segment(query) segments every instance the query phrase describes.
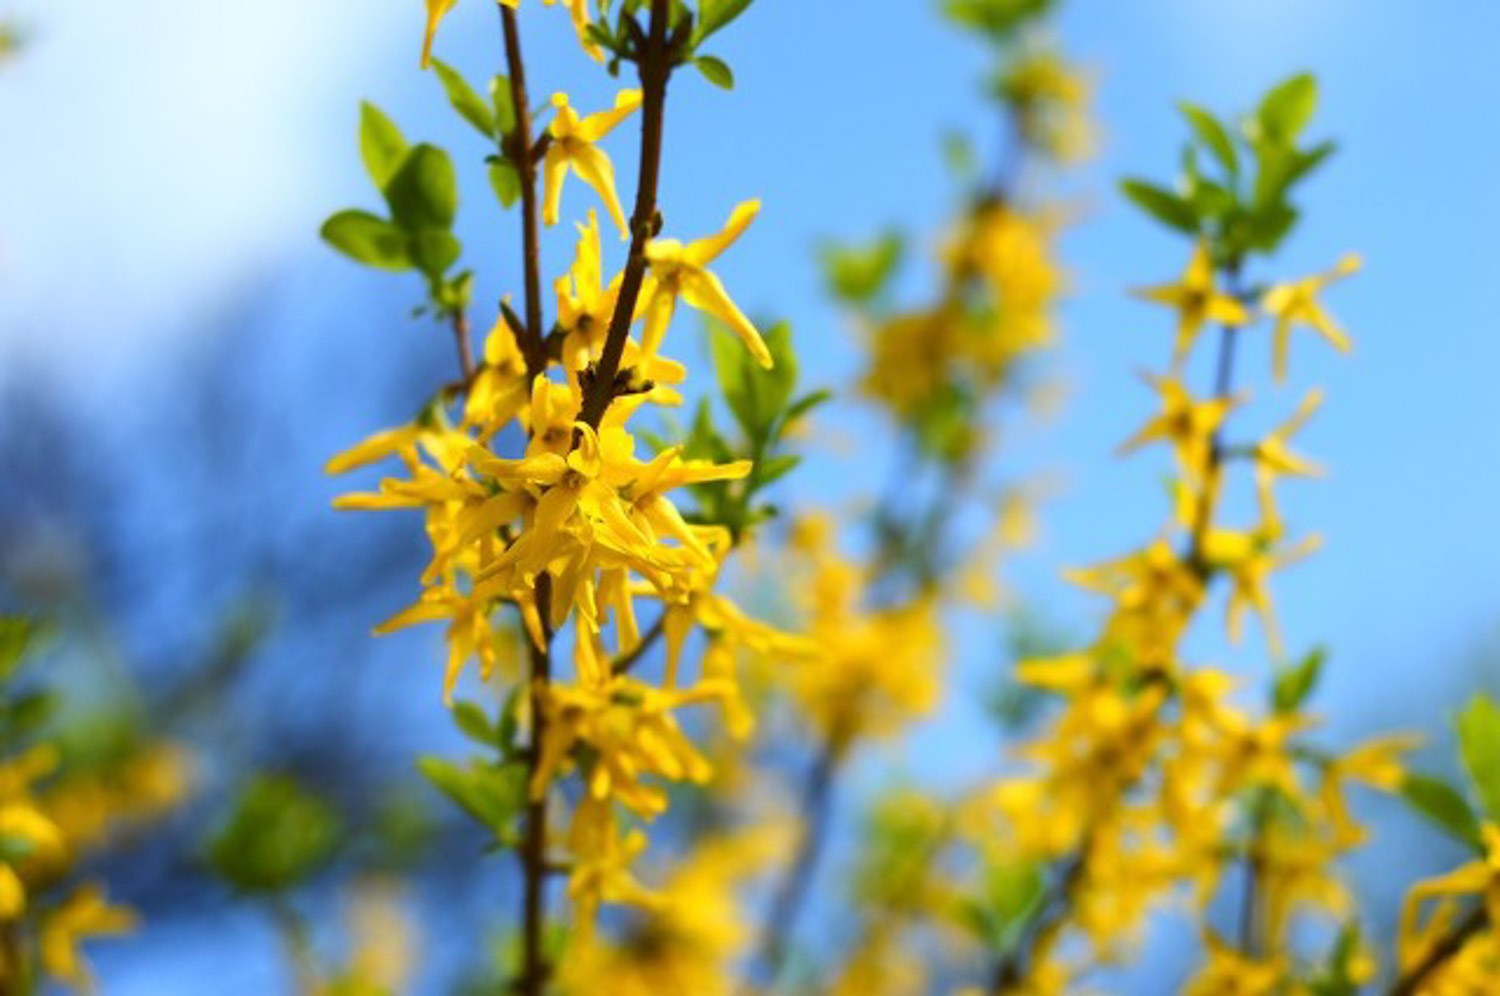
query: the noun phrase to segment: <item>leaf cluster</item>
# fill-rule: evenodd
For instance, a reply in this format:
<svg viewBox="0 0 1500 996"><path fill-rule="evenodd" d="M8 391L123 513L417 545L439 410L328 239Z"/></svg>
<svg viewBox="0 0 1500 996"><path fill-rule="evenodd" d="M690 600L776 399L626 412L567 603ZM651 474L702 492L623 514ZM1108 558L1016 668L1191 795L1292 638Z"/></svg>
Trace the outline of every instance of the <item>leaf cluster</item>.
<svg viewBox="0 0 1500 996"><path fill-rule="evenodd" d="M1208 241L1218 265L1230 265L1252 253L1269 254L1277 250L1300 216L1291 199L1293 190L1336 150L1332 140L1305 145L1302 137L1317 107L1318 89L1314 76L1300 73L1272 88L1261 100L1256 110L1233 129L1204 108L1185 101L1178 105L1191 133L1182 150L1182 175L1176 189L1135 178L1122 179L1119 189L1135 205L1166 227Z"/></svg>

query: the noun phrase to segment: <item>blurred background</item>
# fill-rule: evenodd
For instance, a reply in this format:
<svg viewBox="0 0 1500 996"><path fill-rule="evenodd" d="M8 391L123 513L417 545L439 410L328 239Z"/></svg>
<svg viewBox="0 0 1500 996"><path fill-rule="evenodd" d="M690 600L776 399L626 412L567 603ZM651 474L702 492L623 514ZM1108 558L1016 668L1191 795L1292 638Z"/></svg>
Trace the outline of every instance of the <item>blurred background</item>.
<svg viewBox="0 0 1500 996"><path fill-rule="evenodd" d="M486 203L461 230L471 260L494 248L475 297L488 302L519 284L511 229L485 191L482 143L447 112L437 80L418 71L421 4L267 0L255 4L0 0L0 18L20 26L23 50L0 66L0 603L70 621L49 662L68 681L73 709L131 691L174 737L213 746L197 761L206 799L107 860L114 893L143 912L143 928L128 941L97 946L96 965L109 993L280 992L290 985L273 924L203 874L201 840L244 770L291 770L330 797L380 861L397 861L406 834L451 835L414 878L430 915L415 992L448 992L474 965L472 939L443 926L446 917L481 923L510 886L499 861L477 863L481 836L428 802L411 757L460 748L438 694L439 634L419 631L373 641L368 628L411 600L426 551L421 535L378 516L334 514L322 462L371 430L405 420L452 370L451 341L411 314L421 287L351 265L319 243L316 227L333 210L373 203L355 145L360 99L376 101L415 139L438 140L456 155L464 198ZM1335 0L1076 0L1061 11L1062 45L1090 69L1103 133L1101 154L1069 181L1082 218L1064 247L1072 285L1055 373L1068 388L1059 418L1020 446L1016 460L1054 474L1061 485L1042 511L1043 540L1008 577L1058 633L1086 632L1099 607L1062 583L1057 571L1129 550L1166 508L1157 466L1111 456L1153 403L1132 373L1166 355L1168 323L1125 290L1176 276L1186 251L1115 196L1119 175L1171 176L1182 135L1177 99L1233 113L1289 72L1316 71L1324 98L1312 133L1336 138L1340 151L1300 195L1308 216L1282 256L1289 277L1326 268L1344 251L1361 251L1367 268L1329 297L1357 344L1351 360L1302 340L1294 367L1329 398L1300 447L1330 465L1330 477L1288 490L1287 517L1324 534L1323 552L1283 576L1275 594L1291 652L1331 648L1320 707L1337 737L1393 727L1434 731L1424 761L1444 766L1447 710L1476 686L1500 690L1500 578L1499 338L1492 333L1500 139L1490 124L1500 93L1500 9L1488 4L1404 5ZM735 202L759 195L764 212L718 270L744 307L791 320L805 385L843 388L859 346L823 290L815 249L825 239L867 239L890 225L933 234L954 207L941 138L956 126L983 134L982 52L914 0L806 3L760 0L715 47L737 72L728 95L689 73L674 85L668 120L663 209L670 228L689 237L716 231ZM969 746L1001 662L1002 633L965 629L947 705L899 761L916 778L960 778L994 763ZM893 454L869 448L877 417L847 398L823 409L806 464L779 485L783 502L831 505L885 482ZM1453 853L1395 809L1375 811L1377 838L1358 873L1375 909L1396 910L1401 882L1452 860ZM609 79L587 67L561 15L526 19L533 92L566 87L581 107L607 100ZM491 3L466 0L444 25L442 56L474 78L497 71L500 42ZM1230 648L1205 636L1201 656L1263 676L1261 644ZM333 877L309 902L332 918L343 901ZM573 250L561 237L547 247L555 271ZM861 778L877 783L889 758L872 757ZM629 162L633 137L620 132L616 162Z"/></svg>

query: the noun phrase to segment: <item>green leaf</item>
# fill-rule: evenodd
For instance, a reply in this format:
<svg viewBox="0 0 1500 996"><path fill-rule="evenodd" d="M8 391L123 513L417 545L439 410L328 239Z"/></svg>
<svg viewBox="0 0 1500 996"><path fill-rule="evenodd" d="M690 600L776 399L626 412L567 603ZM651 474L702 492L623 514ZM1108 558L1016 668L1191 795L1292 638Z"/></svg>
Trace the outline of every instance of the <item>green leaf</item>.
<svg viewBox="0 0 1500 996"><path fill-rule="evenodd" d="M351 209L339 212L328 219L319 233L329 245L356 261L368 266L395 271L410 269L413 262L407 253L407 234L390 222L365 211Z"/></svg>
<svg viewBox="0 0 1500 996"><path fill-rule="evenodd" d="M1028 22L1040 18L1051 6L1053 0L945 0L943 7L945 15L956 24L985 35L996 43L1005 43Z"/></svg>
<svg viewBox="0 0 1500 996"><path fill-rule="evenodd" d="M461 244L453 234L445 229L430 228L415 232L410 236L409 251L414 264L425 274L436 281L456 262L461 252Z"/></svg>
<svg viewBox="0 0 1500 996"><path fill-rule="evenodd" d="M758 463L755 469L756 483L762 487L770 485L797 467L803 460L802 456L797 454L783 454L770 457Z"/></svg>
<svg viewBox="0 0 1500 996"><path fill-rule="evenodd" d="M1275 711L1279 713L1290 713L1300 707L1316 686L1326 659L1326 650L1319 648L1311 652L1297 665L1283 669L1275 676L1272 699Z"/></svg>
<svg viewBox="0 0 1500 996"><path fill-rule="evenodd" d="M461 116L487 138L494 138L496 134L496 113L490 104L486 103L459 73L440 60L432 59L432 65L444 88L450 104Z"/></svg>
<svg viewBox="0 0 1500 996"><path fill-rule="evenodd" d="M801 397L789 405L785 414L785 423L789 424L801 418L818 406L832 399L833 393L826 389L819 389Z"/></svg>
<svg viewBox="0 0 1500 996"><path fill-rule="evenodd" d="M1035 863L1018 862L994 865L987 869L981 895L967 905L964 912L978 938L992 950L997 952L1009 950L1017 934L1030 919L1044 895L1045 880L1039 868Z"/></svg>
<svg viewBox="0 0 1500 996"><path fill-rule="evenodd" d="M827 245L820 252L825 279L836 296L852 304L866 304L880 294L899 264L904 250L904 241L898 232L887 232L868 246L851 246Z"/></svg>
<svg viewBox="0 0 1500 996"><path fill-rule="evenodd" d="M1465 799L1457 790L1440 779L1409 773L1403 780L1399 792L1410 806L1439 828L1477 850L1482 846L1478 819Z"/></svg>
<svg viewBox="0 0 1500 996"><path fill-rule="evenodd" d="M60 700L56 693L49 691L33 691L11 697L8 701L0 701L0 746L18 744L24 739L40 731L56 713Z"/></svg>
<svg viewBox="0 0 1500 996"><path fill-rule="evenodd" d="M1128 199L1163 224L1186 233L1195 234L1198 230L1198 217L1191 203L1184 197L1147 182L1134 179L1125 179L1120 182L1120 190Z"/></svg>
<svg viewBox="0 0 1500 996"><path fill-rule="evenodd" d="M765 333L764 340L774 362L772 369L762 369L750 356L738 339L716 320L708 323L713 359L724 398L736 420L748 438L758 447L770 438L772 425L782 413L795 386L797 375L796 358L790 343L790 326L780 322Z"/></svg>
<svg viewBox="0 0 1500 996"><path fill-rule="evenodd" d="M508 135L516 126L516 113L508 76L498 75L491 80L490 87L491 102L494 109L494 118L499 134Z"/></svg>
<svg viewBox="0 0 1500 996"><path fill-rule="evenodd" d="M235 887L249 892L277 892L305 878L333 856L340 833L338 818L328 804L290 778L278 776L259 776L242 791L227 822L209 842L208 857L213 870Z"/></svg>
<svg viewBox="0 0 1500 996"><path fill-rule="evenodd" d="M1456 720L1461 756L1465 769L1476 790L1484 810L1490 819L1500 821L1500 706L1484 694L1476 694L1458 714Z"/></svg>
<svg viewBox="0 0 1500 996"><path fill-rule="evenodd" d="M31 620L16 616L0 617L0 679L4 679L14 672L25 656L35 636L36 628Z"/></svg>
<svg viewBox="0 0 1500 996"><path fill-rule="evenodd" d="M1316 109L1318 96L1316 79L1311 75L1304 73L1292 77L1275 87L1265 95L1256 114L1256 120L1261 135L1269 139L1291 143L1309 121Z"/></svg>
<svg viewBox="0 0 1500 996"><path fill-rule="evenodd" d="M1187 119L1198 141L1217 158L1228 174L1232 176L1238 174L1238 157L1232 140L1223 125L1210 113L1194 104L1184 101L1178 105L1180 111Z"/></svg>
<svg viewBox="0 0 1500 996"><path fill-rule="evenodd" d="M448 229L451 225L457 208L457 187L456 176L450 157L442 150L425 142L412 148L383 190L397 224L412 233L427 228Z"/></svg>
<svg viewBox="0 0 1500 996"><path fill-rule="evenodd" d="M517 168L508 160L498 159L491 162L489 168L489 176L491 187L502 206L509 209L519 198L521 193L521 180Z"/></svg>
<svg viewBox="0 0 1500 996"><path fill-rule="evenodd" d="M418 768L430 782L473 818L490 829L501 842L510 840L515 819L526 803L526 777L522 766L512 764L495 766L475 762L465 769L436 756L418 759Z"/></svg>
<svg viewBox="0 0 1500 996"><path fill-rule="evenodd" d="M1274 252L1295 224L1299 216L1298 210L1284 203L1278 203L1258 211L1247 220L1246 247L1255 249L1264 253Z"/></svg>
<svg viewBox="0 0 1500 996"><path fill-rule="evenodd" d="M734 85L734 77L731 69L725 62L713 56L704 55L694 58L693 62L703 76L712 83L726 90L732 89Z"/></svg>
<svg viewBox="0 0 1500 996"><path fill-rule="evenodd" d="M474 703L466 701L458 701L452 706L451 713L456 726L469 738L481 744L493 747L498 743L498 732L482 709Z"/></svg>
<svg viewBox="0 0 1500 996"><path fill-rule="evenodd" d="M362 102L361 109L360 140L361 156L368 174L378 189L383 190L407 153L407 143L398 128L379 108L368 102Z"/></svg>
<svg viewBox="0 0 1500 996"><path fill-rule="evenodd" d="M700 0L698 20L694 29L692 42L695 46L726 26L739 16L750 6L751 0Z"/></svg>

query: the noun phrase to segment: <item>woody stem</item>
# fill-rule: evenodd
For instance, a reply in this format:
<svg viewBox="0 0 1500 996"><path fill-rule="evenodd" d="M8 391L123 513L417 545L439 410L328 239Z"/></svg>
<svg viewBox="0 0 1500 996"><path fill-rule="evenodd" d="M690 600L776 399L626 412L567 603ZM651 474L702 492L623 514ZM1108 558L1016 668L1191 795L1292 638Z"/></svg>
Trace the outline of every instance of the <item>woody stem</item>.
<svg viewBox="0 0 1500 996"><path fill-rule="evenodd" d="M642 136L636 200L630 223L631 240L626 264L603 350L585 390L580 419L595 429L616 393L616 380L647 267L645 247L655 232L666 89L673 67L673 55L668 36L669 0L652 0L649 30L637 60L642 92Z"/></svg>
<svg viewBox="0 0 1500 996"><path fill-rule="evenodd" d="M541 305L540 252L540 234L536 185L537 173L531 138L532 124L516 12L505 5L499 5L509 77L510 94L515 116L514 129L501 138L501 150L512 162L519 176L523 233L523 260L525 291L525 327L522 331L520 345L526 360L528 380L534 379L545 371L547 360Z"/></svg>

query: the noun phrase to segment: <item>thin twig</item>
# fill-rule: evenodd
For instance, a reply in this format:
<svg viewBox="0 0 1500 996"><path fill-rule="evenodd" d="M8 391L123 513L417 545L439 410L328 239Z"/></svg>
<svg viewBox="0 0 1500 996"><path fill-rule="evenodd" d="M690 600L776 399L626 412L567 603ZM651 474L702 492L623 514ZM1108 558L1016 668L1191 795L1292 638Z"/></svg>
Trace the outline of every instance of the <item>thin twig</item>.
<svg viewBox="0 0 1500 996"><path fill-rule="evenodd" d="M470 327L466 310L462 307L455 307L451 314L451 325L457 349L463 384L466 387L472 384L475 376L475 366L470 338Z"/></svg>
<svg viewBox="0 0 1500 996"><path fill-rule="evenodd" d="M632 649L622 654L613 661L611 668L612 674L619 676L629 673L634 667L664 634L665 628L666 613L663 612Z"/></svg>
<svg viewBox="0 0 1500 996"><path fill-rule="evenodd" d="M515 115L515 128L501 139L501 150L512 161L519 175L523 232L523 257L526 319L522 347L527 363L528 379L534 379L545 371L547 363L541 306L540 239L536 183L536 160L532 153L532 125L517 17L514 10L502 4L499 8L503 30L511 97Z"/></svg>
<svg viewBox="0 0 1500 996"><path fill-rule="evenodd" d="M551 970L544 948L545 904L545 885L550 869L547 853L547 807L545 791L540 798L529 799L525 813L522 845L519 854L524 877L522 970L515 987L519 996L540 996L544 993ZM527 786L531 783L541 759L546 731L546 691L551 678L550 644L552 635L550 624L552 585L550 575L544 572L538 576L536 583L536 609L542 621L544 645L540 647L528 639L531 659L531 740L527 753Z"/></svg>
<svg viewBox="0 0 1500 996"><path fill-rule="evenodd" d="M587 386L580 417L588 425L596 428L615 394L621 359L635 313L647 265L645 247L655 233L666 89L672 71L673 53L668 42L669 0L652 0L649 30L637 62L642 90L642 136L637 194L631 220L631 239L626 266L602 353Z"/></svg>

